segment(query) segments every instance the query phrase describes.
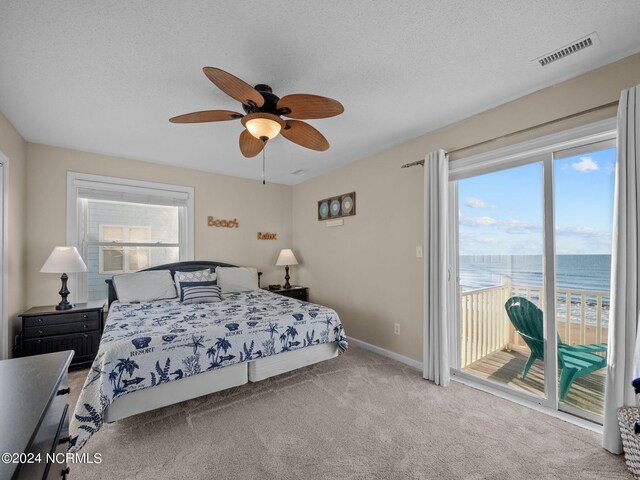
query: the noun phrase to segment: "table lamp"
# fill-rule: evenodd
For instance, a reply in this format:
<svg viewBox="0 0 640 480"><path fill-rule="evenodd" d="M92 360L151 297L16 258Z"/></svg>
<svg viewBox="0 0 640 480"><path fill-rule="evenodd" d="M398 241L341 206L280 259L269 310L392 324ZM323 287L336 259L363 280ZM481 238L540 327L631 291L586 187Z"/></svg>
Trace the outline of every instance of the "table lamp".
<svg viewBox="0 0 640 480"><path fill-rule="evenodd" d="M61 277L62 286L59 292L62 301L56 306L56 310L65 310L73 308L72 304L68 302L67 297L70 293L67 287L67 282L68 278L67 273L73 273L86 272L87 268L79 253L75 247L67 246L56 246L41 269L40 273L62 273Z"/></svg>
<svg viewBox="0 0 640 480"><path fill-rule="evenodd" d="M290 278L289 273L289 266L299 264L294 254L291 249L282 249L277 259L276 266L285 266L285 283L284 288L287 289L293 288L289 282Z"/></svg>

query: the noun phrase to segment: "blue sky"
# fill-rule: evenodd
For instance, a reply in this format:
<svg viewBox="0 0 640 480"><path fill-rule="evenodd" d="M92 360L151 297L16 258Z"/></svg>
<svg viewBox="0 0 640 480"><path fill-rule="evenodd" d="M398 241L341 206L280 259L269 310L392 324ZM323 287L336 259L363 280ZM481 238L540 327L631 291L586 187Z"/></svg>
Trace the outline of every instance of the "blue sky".
<svg viewBox="0 0 640 480"><path fill-rule="evenodd" d="M543 254L543 225L542 162L458 181L460 250L460 255L498 255ZM610 254L615 172L615 148L610 148L554 161L554 178L556 249L557 254Z"/></svg>

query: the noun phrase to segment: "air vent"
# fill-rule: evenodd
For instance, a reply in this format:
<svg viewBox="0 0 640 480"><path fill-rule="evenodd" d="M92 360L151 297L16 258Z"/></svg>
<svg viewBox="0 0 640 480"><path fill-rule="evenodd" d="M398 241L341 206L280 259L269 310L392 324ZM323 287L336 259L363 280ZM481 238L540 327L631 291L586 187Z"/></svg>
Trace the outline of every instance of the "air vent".
<svg viewBox="0 0 640 480"><path fill-rule="evenodd" d="M299 169L290 173L292 174L290 175L301 175L305 173L307 171L304 169Z"/></svg>
<svg viewBox="0 0 640 480"><path fill-rule="evenodd" d="M592 33L565 46L536 59L532 60L539 63L543 67L549 65L549 64L562 59L570 55L578 52L592 46L599 44L599 38L596 32L592 32Z"/></svg>

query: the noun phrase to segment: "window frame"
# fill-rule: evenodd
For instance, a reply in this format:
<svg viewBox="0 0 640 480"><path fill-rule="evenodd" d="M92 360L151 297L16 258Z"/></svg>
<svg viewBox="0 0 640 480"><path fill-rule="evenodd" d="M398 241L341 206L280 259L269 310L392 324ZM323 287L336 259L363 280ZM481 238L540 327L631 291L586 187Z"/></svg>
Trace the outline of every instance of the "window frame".
<svg viewBox="0 0 640 480"><path fill-rule="evenodd" d="M183 186L82 173L70 171L67 174L67 245L76 246L84 257L86 253L86 243L84 239L84 230L87 220L86 216L87 212L86 206L87 200L79 195L79 188L89 185L93 189L126 194L133 192L137 194L168 198L179 196L186 199L186 205L179 205L179 239L178 244L180 261L190 261L194 259L194 239L195 235L194 206L194 187ZM70 297L72 302L85 302L88 297L88 273L69 274L69 288L71 292ZM135 244L136 247L143 246L159 246L154 244ZM155 205L158 203L140 201L139 203ZM163 244L162 246L177 246L174 244Z"/></svg>
<svg viewBox="0 0 640 480"><path fill-rule="evenodd" d="M451 161L449 169L449 181L458 180L491 172L528 164L534 162L536 158L542 157L557 151L565 150L590 143L598 143L615 137L617 130L616 117L587 124L583 126L565 130L557 133L540 137L497 149Z"/></svg>
<svg viewBox="0 0 640 480"><path fill-rule="evenodd" d="M149 259L152 246L144 245L149 243L151 229L147 226L129 225L103 224L99 224L99 229L98 242L90 242L99 247L99 266L98 273L102 275L125 273L136 271L131 269L130 260L130 247L141 248L146 248ZM123 269L104 271L104 250L118 250L122 252L123 260ZM123 234L121 241L108 241L104 240L103 232L105 228L118 228L122 229ZM131 232L132 229L140 229L146 231L147 242L130 242ZM162 248L176 246L180 247L179 243L177 244L163 244L155 248ZM141 246L136 243L142 243Z"/></svg>

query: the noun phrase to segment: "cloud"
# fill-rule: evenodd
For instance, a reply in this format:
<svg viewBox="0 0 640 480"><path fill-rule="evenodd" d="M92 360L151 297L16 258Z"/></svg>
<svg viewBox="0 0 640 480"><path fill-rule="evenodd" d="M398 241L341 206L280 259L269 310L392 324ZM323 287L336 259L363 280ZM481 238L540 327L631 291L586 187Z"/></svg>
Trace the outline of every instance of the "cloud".
<svg viewBox="0 0 640 480"><path fill-rule="evenodd" d="M579 237L584 237L594 239L607 239L609 242L612 236L612 231L604 230L599 228L587 227L577 227L573 226L561 227L556 225L555 229L556 235L570 236Z"/></svg>
<svg viewBox="0 0 640 480"><path fill-rule="evenodd" d="M556 237L556 252L559 254L591 254L595 253L606 254L610 254L611 250L612 236L612 231L593 227L567 226L561 227L556 225L555 229Z"/></svg>
<svg viewBox="0 0 640 480"><path fill-rule="evenodd" d="M461 217L459 220L460 224L472 227L493 227L511 234L526 234L541 231L542 226L541 224L529 223L516 220L500 220L486 216L481 217Z"/></svg>
<svg viewBox="0 0 640 480"><path fill-rule="evenodd" d="M487 226L496 225L500 223L500 221L488 216L484 216L482 217L461 217L459 221L462 224L474 227L479 226Z"/></svg>
<svg viewBox="0 0 640 480"><path fill-rule="evenodd" d="M460 254L469 255L504 255L541 254L543 250L542 243L542 234L543 228L541 224L524 222L519 220L501 220L486 216L481 217L460 217L460 225L474 229L470 231L463 228L459 233ZM569 254L609 254L611 250L612 230L586 226L561 226L555 225L556 253L560 255Z"/></svg>
<svg viewBox="0 0 640 480"><path fill-rule="evenodd" d="M483 236L471 233L459 232L459 251L461 255L474 254L492 254L499 250L502 250L504 244L496 238Z"/></svg>
<svg viewBox="0 0 640 480"><path fill-rule="evenodd" d="M611 247L612 231L604 229L584 226L561 226L555 225L556 238L562 247L558 246L558 253L580 253L598 251L609 251ZM524 235L531 234L542 235L543 228L542 224L524 222L516 219L506 220L500 220L486 216L481 217L460 217L459 224L470 228L479 229L478 233L460 232L460 237L465 239L466 246L484 244L490 244L488 236L481 237L479 232L487 233L487 228L495 231L513 235ZM579 246L584 242L584 247ZM522 247L523 251L528 249Z"/></svg>
<svg viewBox="0 0 640 480"><path fill-rule="evenodd" d="M470 197L465 200L464 205L465 205L471 208L496 208L496 205L491 205L486 202L483 200L474 197Z"/></svg>
<svg viewBox="0 0 640 480"><path fill-rule="evenodd" d="M599 169L598 164L590 157L580 157L580 161L572 163L571 166L572 169L582 173L586 173L590 171L595 171Z"/></svg>
<svg viewBox="0 0 640 480"><path fill-rule="evenodd" d="M591 227L573 227L575 226L561 227L557 225L555 227L556 234L582 235L587 235L587 236L591 235L604 233L603 230Z"/></svg>
<svg viewBox="0 0 640 480"><path fill-rule="evenodd" d="M502 222L501 227L506 233L517 234L526 234L530 233L539 232L543 229L541 224L530 223L524 222L517 220L509 220Z"/></svg>
<svg viewBox="0 0 640 480"><path fill-rule="evenodd" d="M519 242L502 238L482 236L475 233L459 232L459 251L460 255L513 255L536 254L541 254L543 251L542 240L538 241L534 239L528 239L523 242Z"/></svg>
<svg viewBox="0 0 640 480"><path fill-rule="evenodd" d="M513 244L511 251L513 255L521 255L525 254L532 255L540 255L544 252L544 247L543 242L539 241L529 241L527 242L521 242Z"/></svg>
<svg viewBox="0 0 640 480"><path fill-rule="evenodd" d="M501 243L497 238L491 237L481 236L471 233L459 232L459 239L467 244L472 244L477 245L481 244L486 245L497 245Z"/></svg>

